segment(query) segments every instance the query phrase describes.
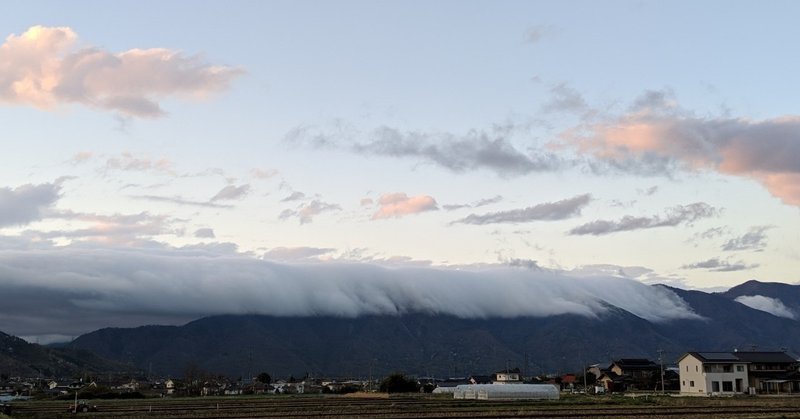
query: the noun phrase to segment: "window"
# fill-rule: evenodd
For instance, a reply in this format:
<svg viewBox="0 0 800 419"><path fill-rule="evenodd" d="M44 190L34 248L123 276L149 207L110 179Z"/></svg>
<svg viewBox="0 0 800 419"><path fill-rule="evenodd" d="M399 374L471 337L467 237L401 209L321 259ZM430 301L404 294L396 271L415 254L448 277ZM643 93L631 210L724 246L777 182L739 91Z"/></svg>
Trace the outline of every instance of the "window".
<svg viewBox="0 0 800 419"><path fill-rule="evenodd" d="M699 370L699 366L696 366L696 372L700 371Z"/></svg>
<svg viewBox="0 0 800 419"><path fill-rule="evenodd" d="M722 385L723 391L728 392L732 392L733 390L733 382L729 381L723 381Z"/></svg>
<svg viewBox="0 0 800 419"><path fill-rule="evenodd" d="M729 373L732 372L732 366L730 365L723 365L723 372Z"/></svg>
<svg viewBox="0 0 800 419"><path fill-rule="evenodd" d="M720 390L720 383L717 381L713 381L712 384L712 392L719 392Z"/></svg>
<svg viewBox="0 0 800 419"><path fill-rule="evenodd" d="M739 372L743 372L744 370L744 366L740 365L737 365L736 367L736 371Z"/></svg>
<svg viewBox="0 0 800 419"><path fill-rule="evenodd" d="M690 382L689 386L691 387L694 387L694 381L690 381L689 384Z"/></svg>
<svg viewBox="0 0 800 419"><path fill-rule="evenodd" d="M686 369L687 373L689 371L689 367L687 364Z"/></svg>
<svg viewBox="0 0 800 419"><path fill-rule="evenodd" d="M685 386L686 384L685 380L683 381L682 382L682 386Z"/></svg>

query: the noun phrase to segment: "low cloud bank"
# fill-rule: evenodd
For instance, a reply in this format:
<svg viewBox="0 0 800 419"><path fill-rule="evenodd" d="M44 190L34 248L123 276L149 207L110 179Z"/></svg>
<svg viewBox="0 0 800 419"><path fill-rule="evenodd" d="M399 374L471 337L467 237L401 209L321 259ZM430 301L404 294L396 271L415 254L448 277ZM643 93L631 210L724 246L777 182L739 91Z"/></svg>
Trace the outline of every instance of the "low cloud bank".
<svg viewBox="0 0 800 419"><path fill-rule="evenodd" d="M796 320L798 319L797 314L778 299L759 295L754 295L752 296L741 296L736 298L735 301L754 309L766 312L774 315L780 317Z"/></svg>
<svg viewBox="0 0 800 419"><path fill-rule="evenodd" d="M412 268L389 269L373 265L336 263L280 264L242 255L195 248L104 248L80 246L20 249L14 247L0 248L0 287L4 292L4 302L0 308L0 322L8 333L26 336L52 334L75 335L103 327L164 323L178 324L201 316L220 314L261 314L281 316L338 316L351 317L373 314L397 315L412 312L452 315L467 318L534 316L539 317L566 314L594 317L603 314L610 304L652 321L697 317L683 300L668 290L617 277L576 278L554 272L504 268L469 271L452 269Z"/></svg>

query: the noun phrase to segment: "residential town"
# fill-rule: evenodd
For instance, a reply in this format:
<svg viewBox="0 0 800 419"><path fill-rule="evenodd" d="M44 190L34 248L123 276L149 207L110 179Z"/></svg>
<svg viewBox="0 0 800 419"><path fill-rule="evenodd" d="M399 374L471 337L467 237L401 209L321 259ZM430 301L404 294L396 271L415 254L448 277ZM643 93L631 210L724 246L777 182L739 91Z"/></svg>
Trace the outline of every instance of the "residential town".
<svg viewBox="0 0 800 419"><path fill-rule="evenodd" d="M459 377L407 377L401 373L382 378L361 378L285 377L273 379L268 373L261 373L253 377L232 379L193 371L182 378L155 378L145 376L87 376L75 378L28 378L0 376L0 402L32 399L71 399L75 397L91 399L126 398L200 397L279 394L343 394L359 392L387 392L410 391L438 394L453 394L458 397L458 388L464 386L533 384L550 386L562 392L600 395L661 393L684 396L788 395L800 393L800 362L788 353L779 351L734 351L730 352L685 352L674 365L663 365L645 358L618 358L609 363L588 366L585 370L573 373L527 376L518 368L506 368L490 374ZM392 388L391 379L401 380L411 386Z"/></svg>

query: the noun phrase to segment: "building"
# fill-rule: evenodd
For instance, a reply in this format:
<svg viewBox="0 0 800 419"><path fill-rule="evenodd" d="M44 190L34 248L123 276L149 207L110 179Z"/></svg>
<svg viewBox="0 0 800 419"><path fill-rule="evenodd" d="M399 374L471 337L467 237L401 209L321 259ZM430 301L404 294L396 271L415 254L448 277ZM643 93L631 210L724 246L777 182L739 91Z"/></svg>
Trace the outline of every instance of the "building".
<svg viewBox="0 0 800 419"><path fill-rule="evenodd" d="M699 396L741 394L747 392L748 375L747 370L748 362L741 359L735 353L727 352L688 352L679 359L680 389L682 395L701 395Z"/></svg>
<svg viewBox="0 0 800 419"><path fill-rule="evenodd" d="M513 369L507 369L496 373L493 382L495 384L517 384L522 383L520 371L517 367Z"/></svg>
<svg viewBox="0 0 800 419"><path fill-rule="evenodd" d="M784 352L688 352L679 359L679 369L682 394L701 395L725 395L747 393L753 394L758 393L771 394L794 393L800 392L800 374L797 360Z"/></svg>
<svg viewBox="0 0 800 419"><path fill-rule="evenodd" d="M737 358L748 362L747 368L748 376L748 387L754 388L756 392L760 393L771 394L794 393L800 392L800 374L798 371L798 361L793 357L783 352L734 352Z"/></svg>

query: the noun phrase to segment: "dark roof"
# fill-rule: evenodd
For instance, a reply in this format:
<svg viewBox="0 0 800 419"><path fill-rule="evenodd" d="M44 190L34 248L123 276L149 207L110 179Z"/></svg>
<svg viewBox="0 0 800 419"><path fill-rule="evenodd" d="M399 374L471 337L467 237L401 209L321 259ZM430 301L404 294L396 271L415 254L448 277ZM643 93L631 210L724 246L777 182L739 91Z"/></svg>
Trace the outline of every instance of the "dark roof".
<svg viewBox="0 0 800 419"><path fill-rule="evenodd" d="M777 363L784 364L798 362L793 357L783 352L743 352L687 352L681 359L687 355L691 355L703 362L724 363Z"/></svg>
<svg viewBox="0 0 800 419"><path fill-rule="evenodd" d="M623 358L618 360L613 361L612 366L615 364L624 370L649 369L659 368L655 362L642 358Z"/></svg>
<svg viewBox="0 0 800 419"><path fill-rule="evenodd" d="M798 361L784 352L735 352L734 355L739 359L753 363L794 363Z"/></svg>

